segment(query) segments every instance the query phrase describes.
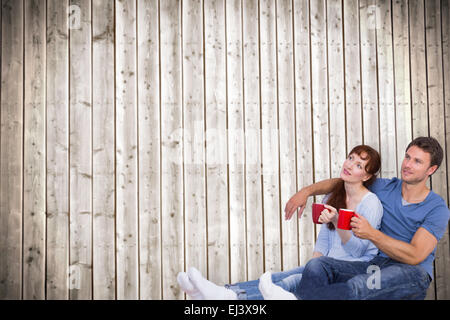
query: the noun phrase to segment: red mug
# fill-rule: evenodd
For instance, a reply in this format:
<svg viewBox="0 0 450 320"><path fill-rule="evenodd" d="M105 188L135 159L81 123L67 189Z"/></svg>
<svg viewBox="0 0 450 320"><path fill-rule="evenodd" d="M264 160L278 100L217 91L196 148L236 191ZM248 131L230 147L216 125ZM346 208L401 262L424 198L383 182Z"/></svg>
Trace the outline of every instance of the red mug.
<svg viewBox="0 0 450 320"><path fill-rule="evenodd" d="M353 229L352 228L350 225L352 217L355 216L357 216L353 210L345 209L339 209L339 214L337 227L340 229L349 230Z"/></svg>
<svg viewBox="0 0 450 320"><path fill-rule="evenodd" d="M323 210L326 209L324 205L324 204L317 203L313 203L312 206L312 218L314 223L317 224L323 224L318 220Z"/></svg>

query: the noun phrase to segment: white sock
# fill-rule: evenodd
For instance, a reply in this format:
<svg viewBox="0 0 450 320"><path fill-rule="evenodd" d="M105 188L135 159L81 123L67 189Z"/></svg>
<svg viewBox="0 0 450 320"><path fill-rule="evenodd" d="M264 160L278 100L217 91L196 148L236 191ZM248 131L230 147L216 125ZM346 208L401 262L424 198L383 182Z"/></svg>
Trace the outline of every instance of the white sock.
<svg viewBox="0 0 450 320"><path fill-rule="evenodd" d="M260 277L259 282L259 289L263 296L265 300L297 300L294 294L284 289L277 285L272 282L271 272L266 272Z"/></svg>
<svg viewBox="0 0 450 320"><path fill-rule="evenodd" d="M183 291L195 300L202 300L204 299L202 295L199 290L195 288L193 284L191 282L188 276L185 272L180 272L177 276L177 281Z"/></svg>
<svg viewBox="0 0 450 320"><path fill-rule="evenodd" d="M230 289L217 285L212 282L205 279L197 269L190 267L187 273L191 282L195 288L199 291L205 300L237 300L237 296L235 292Z"/></svg>

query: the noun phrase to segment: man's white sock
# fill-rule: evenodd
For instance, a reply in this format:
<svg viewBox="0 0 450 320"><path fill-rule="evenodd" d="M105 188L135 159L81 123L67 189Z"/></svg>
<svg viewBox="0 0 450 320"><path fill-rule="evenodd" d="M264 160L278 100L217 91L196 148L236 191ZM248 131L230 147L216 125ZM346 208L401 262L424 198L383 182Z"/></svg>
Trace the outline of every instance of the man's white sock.
<svg viewBox="0 0 450 320"><path fill-rule="evenodd" d="M190 280L194 287L198 290L205 300L236 300L237 296L235 292L230 289L217 285L212 282L205 279L197 269L190 267L187 273Z"/></svg>
<svg viewBox="0 0 450 320"><path fill-rule="evenodd" d="M265 300L297 300L294 294L285 290L279 286L274 284L272 281L271 272L266 272L260 277L259 282L259 289L263 296Z"/></svg>
<svg viewBox="0 0 450 320"><path fill-rule="evenodd" d="M199 290L195 288L193 284L191 282L188 276L185 272L180 272L177 276L177 281L183 291L195 300L202 300L204 299L202 295Z"/></svg>

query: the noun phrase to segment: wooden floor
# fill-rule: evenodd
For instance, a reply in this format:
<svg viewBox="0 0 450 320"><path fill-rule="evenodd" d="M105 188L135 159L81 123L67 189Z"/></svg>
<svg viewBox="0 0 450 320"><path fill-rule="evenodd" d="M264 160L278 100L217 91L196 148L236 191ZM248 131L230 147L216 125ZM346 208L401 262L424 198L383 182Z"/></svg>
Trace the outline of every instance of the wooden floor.
<svg viewBox="0 0 450 320"><path fill-rule="evenodd" d="M1 0L0 217L0 299L185 299L176 282L177 273L194 265L212 281L221 284L257 278L266 270L279 271L305 264L312 255L316 236L309 205L301 219L284 220L284 207L289 198L305 185L338 175L347 152L356 144L367 143L382 153L382 177L397 177L405 149L412 138L423 135L436 137L445 149L444 163L431 179L430 187L449 202L450 153L447 144L450 109L450 0L76 0ZM437 248L434 279L428 292L428 299L450 299L450 246L448 229Z"/></svg>

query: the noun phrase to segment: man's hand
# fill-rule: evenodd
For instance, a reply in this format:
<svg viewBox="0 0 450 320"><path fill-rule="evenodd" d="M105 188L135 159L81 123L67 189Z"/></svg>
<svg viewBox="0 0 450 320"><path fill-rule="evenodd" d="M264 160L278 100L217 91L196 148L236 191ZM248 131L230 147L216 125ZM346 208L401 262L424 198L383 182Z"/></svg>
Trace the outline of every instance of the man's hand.
<svg viewBox="0 0 450 320"><path fill-rule="evenodd" d="M299 208L298 214L298 218L300 218L306 205L308 197L311 195L303 189L290 198L285 207L285 219L287 220L291 219L297 208Z"/></svg>
<svg viewBox="0 0 450 320"><path fill-rule="evenodd" d="M351 219L351 223L350 224L352 228L352 231L356 237L363 239L369 239L373 233L373 231L377 231L370 224L366 218L361 215L356 215Z"/></svg>

